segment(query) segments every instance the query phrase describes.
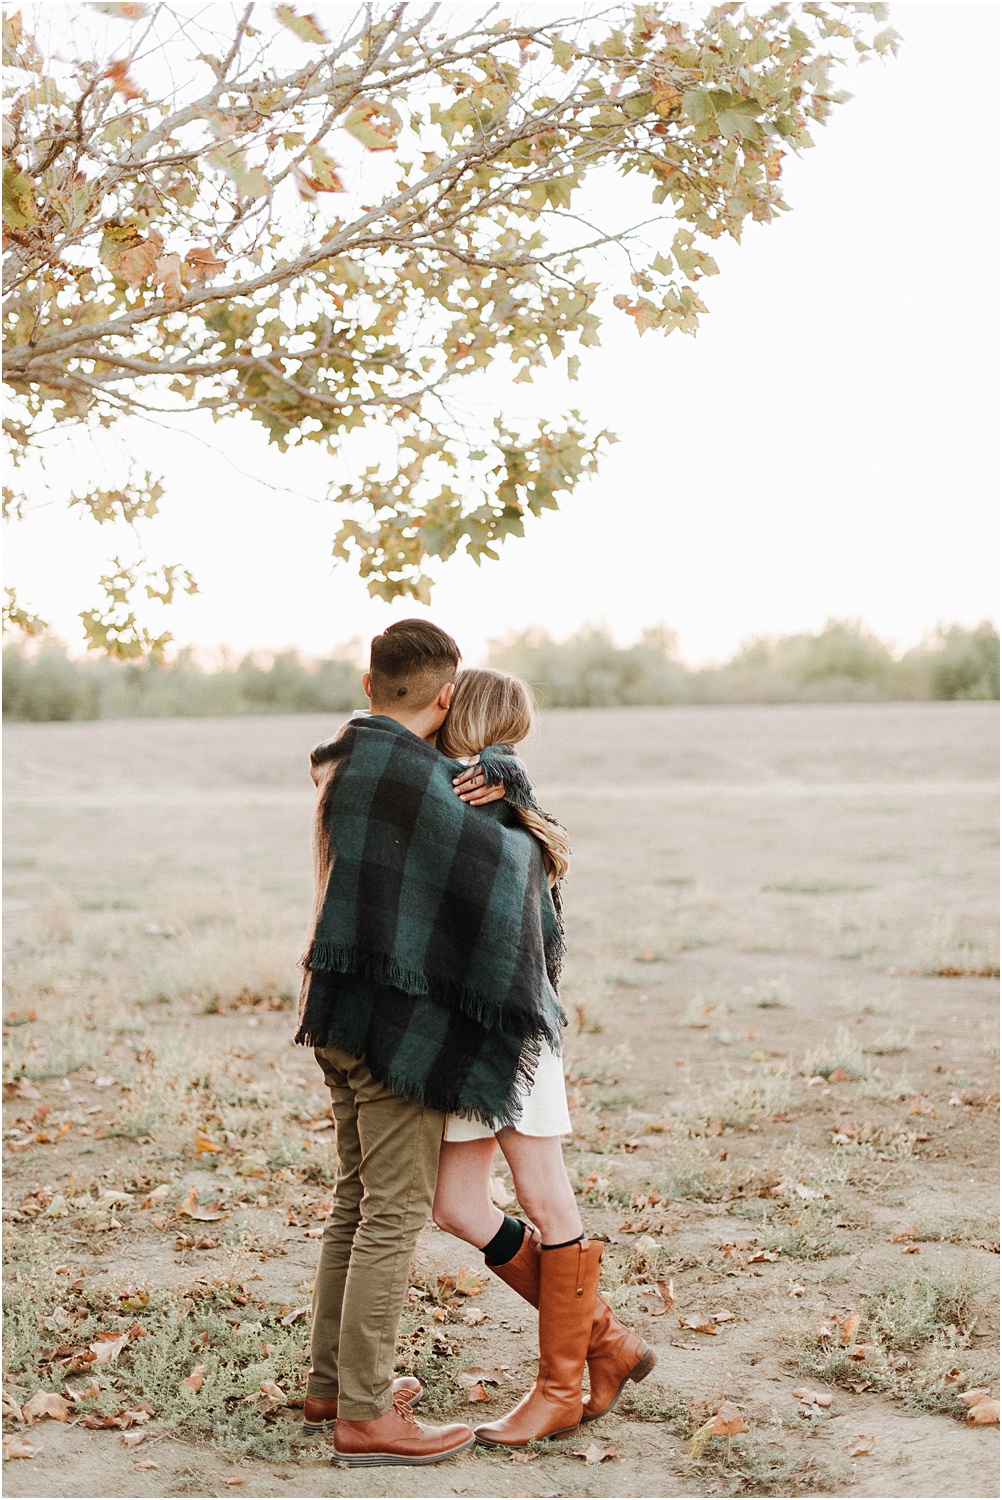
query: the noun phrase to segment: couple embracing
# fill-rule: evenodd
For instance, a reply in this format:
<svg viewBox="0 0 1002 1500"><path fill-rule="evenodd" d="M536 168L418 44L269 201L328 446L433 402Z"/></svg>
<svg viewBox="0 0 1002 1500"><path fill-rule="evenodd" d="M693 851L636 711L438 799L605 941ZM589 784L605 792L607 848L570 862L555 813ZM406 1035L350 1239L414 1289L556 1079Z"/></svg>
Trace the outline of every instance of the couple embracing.
<svg viewBox="0 0 1002 1500"><path fill-rule="evenodd" d="M602 1245L586 1239L562 1158L561 1136L570 1130L560 1052L563 1013L556 995L563 947L558 886L568 864L567 833L538 807L515 748L531 728L532 698L526 683L501 672L460 668L453 638L428 622L405 619L374 639L365 687L372 707L311 753L312 774L319 792L315 831L317 888L313 935L305 960L297 1042L313 1046L332 1097L338 1164L332 1211L325 1226L315 1284L305 1420L307 1432L333 1434L334 1461L349 1465L432 1464L481 1444L514 1447L566 1433L612 1409L628 1379L643 1380L656 1362L653 1350L618 1321L598 1293ZM431 1212L437 1225L481 1250L489 1269L539 1311L539 1369L534 1388L501 1420L476 1428L421 1424L413 1413L422 1389L413 1377L393 1378L396 1339L416 1239ZM517 1197L531 1224L502 1213L491 1201L488 1181L498 1144L511 1168Z"/></svg>

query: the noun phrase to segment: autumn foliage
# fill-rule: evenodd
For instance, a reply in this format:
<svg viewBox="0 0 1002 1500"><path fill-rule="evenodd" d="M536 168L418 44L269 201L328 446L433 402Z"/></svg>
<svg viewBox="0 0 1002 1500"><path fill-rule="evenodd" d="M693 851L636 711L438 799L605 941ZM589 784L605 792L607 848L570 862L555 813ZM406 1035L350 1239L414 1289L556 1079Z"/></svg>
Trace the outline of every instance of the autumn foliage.
<svg viewBox="0 0 1002 1500"><path fill-rule="evenodd" d="M573 378L582 351L598 343L604 291L639 330L694 332L704 309L698 282L716 271L711 246L783 211L782 164L847 95L834 86L840 64L895 47L880 4L777 6L750 14L731 2L682 23L664 5L613 6L594 19L515 24L476 4L450 12L451 31L433 9L404 4L300 13L292 6L207 7L180 26L170 6L105 3L89 6L38 7L4 14L8 104L2 198L6 243L5 374L12 396L5 428L16 459L71 427L112 424L124 414L176 419L193 410L252 418L282 450L310 442L346 456L353 479L328 491L338 507L334 554L354 561L375 595L428 597L428 562L465 550L479 562L594 470L606 436L569 411L528 422L479 416L460 397L472 377L496 368L518 383L560 360ZM118 559L103 583L105 602L84 620L89 641L125 656L164 643L144 635L131 604L137 590L159 598L194 584L181 570L150 573ZM590 181L614 173L634 179L636 223L603 213ZM5 491L7 513L20 513L39 497ZM91 508L96 520L126 516L125 500ZM25 628L40 623L15 602L11 618Z"/></svg>

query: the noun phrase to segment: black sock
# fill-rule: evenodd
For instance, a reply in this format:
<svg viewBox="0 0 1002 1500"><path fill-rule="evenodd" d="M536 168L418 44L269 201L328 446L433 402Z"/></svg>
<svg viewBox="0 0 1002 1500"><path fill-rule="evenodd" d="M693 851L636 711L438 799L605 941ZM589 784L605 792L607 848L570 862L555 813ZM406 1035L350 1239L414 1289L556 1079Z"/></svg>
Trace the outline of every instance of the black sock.
<svg viewBox="0 0 1002 1500"><path fill-rule="evenodd" d="M506 1214L500 1228L493 1238L482 1250L487 1265L493 1267L504 1265L516 1255L523 1243L525 1232L525 1226L521 1221Z"/></svg>
<svg viewBox="0 0 1002 1500"><path fill-rule="evenodd" d="M584 1237L583 1233L568 1241L553 1245L541 1244L541 1250L551 1250L565 1248L583 1241Z"/></svg>

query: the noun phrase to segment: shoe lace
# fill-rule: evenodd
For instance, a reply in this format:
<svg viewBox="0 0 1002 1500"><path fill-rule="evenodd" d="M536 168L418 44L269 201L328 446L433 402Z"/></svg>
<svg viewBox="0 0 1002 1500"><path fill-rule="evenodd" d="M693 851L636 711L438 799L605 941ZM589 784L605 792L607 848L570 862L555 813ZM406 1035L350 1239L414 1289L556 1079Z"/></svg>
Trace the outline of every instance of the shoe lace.
<svg viewBox="0 0 1002 1500"><path fill-rule="evenodd" d="M393 1408L398 1415L415 1428L419 1425L415 1416L406 1398L403 1393L395 1393L393 1401Z"/></svg>

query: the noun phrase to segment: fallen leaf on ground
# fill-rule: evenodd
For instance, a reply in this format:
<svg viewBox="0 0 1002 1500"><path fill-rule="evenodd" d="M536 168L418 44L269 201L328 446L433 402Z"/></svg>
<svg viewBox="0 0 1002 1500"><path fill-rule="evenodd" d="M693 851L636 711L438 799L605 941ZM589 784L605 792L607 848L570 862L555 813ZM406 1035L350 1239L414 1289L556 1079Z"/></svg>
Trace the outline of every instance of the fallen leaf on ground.
<svg viewBox="0 0 1002 1500"><path fill-rule="evenodd" d="M971 1407L968 1411L966 1420L969 1425L998 1425L1000 1421L1000 1405L998 1401L986 1399Z"/></svg>
<svg viewBox="0 0 1002 1500"><path fill-rule="evenodd" d="M186 1216L200 1222L212 1222L220 1220L228 1216L222 1209L218 1201L204 1207L199 1206L197 1189L192 1188L176 1210L177 1216Z"/></svg>
<svg viewBox="0 0 1002 1500"><path fill-rule="evenodd" d="M205 1130L196 1128L194 1136L196 1155L224 1152L224 1146L214 1140Z"/></svg>
<svg viewBox="0 0 1002 1500"><path fill-rule="evenodd" d="M38 1450L29 1441L16 1436L2 1440L2 1455L4 1460L13 1459L29 1459L35 1456Z"/></svg>
<svg viewBox="0 0 1002 1500"><path fill-rule="evenodd" d="M133 1460L133 1468L138 1471L158 1470L159 1465L154 1461L148 1460Z"/></svg>
<svg viewBox="0 0 1002 1500"><path fill-rule="evenodd" d="M853 1341L860 1322L860 1314L856 1313L845 1318L836 1320L840 1331L839 1342L842 1347L848 1347Z"/></svg>
<svg viewBox="0 0 1002 1500"><path fill-rule="evenodd" d="M725 1401L714 1415L695 1432L690 1440L690 1451L693 1457L698 1459L711 1438L720 1436L729 1438L750 1431L737 1403Z"/></svg>
<svg viewBox="0 0 1002 1500"><path fill-rule="evenodd" d="M735 1319L736 1315L732 1312L725 1309L720 1309L712 1314L713 1321L718 1324L730 1321Z"/></svg>
<svg viewBox="0 0 1002 1500"><path fill-rule="evenodd" d="M749 1263L774 1262L779 1259L779 1251L758 1250L749 1256Z"/></svg>
<svg viewBox="0 0 1002 1500"><path fill-rule="evenodd" d="M916 1226L911 1226L901 1231L891 1235L891 1243L898 1243L913 1240L917 1232Z"/></svg>
<svg viewBox="0 0 1002 1500"><path fill-rule="evenodd" d="M518 1465L524 1465L533 1462L539 1457L539 1453L534 1450L523 1449L513 1451L510 1458L510 1463Z"/></svg>
<svg viewBox="0 0 1002 1500"><path fill-rule="evenodd" d="M467 1402L474 1403L489 1400L489 1394L481 1383L477 1383L468 1388L467 1393Z"/></svg>
<svg viewBox="0 0 1002 1500"><path fill-rule="evenodd" d="M246 1476L226 1476L222 1482L227 1486L238 1486L247 1482Z"/></svg>
<svg viewBox="0 0 1002 1500"><path fill-rule="evenodd" d="M145 1439L146 1433L142 1431L131 1431L127 1432L123 1432L122 1439L123 1444L128 1447L135 1447L142 1443Z"/></svg>
<svg viewBox="0 0 1002 1500"><path fill-rule="evenodd" d="M302 1306L291 1311L280 1319L282 1327L289 1327L302 1316L309 1314L311 1310L309 1306Z"/></svg>
<svg viewBox="0 0 1002 1500"><path fill-rule="evenodd" d="M973 1388L965 1392L959 1393L959 1399L965 1404L969 1406L974 1406L990 1397L990 1390L987 1388Z"/></svg>
<svg viewBox="0 0 1002 1500"><path fill-rule="evenodd" d="M456 1380L459 1385L465 1388L471 1388L478 1384L486 1384L499 1385L505 1378L505 1371L499 1367L471 1367L470 1369L457 1375Z"/></svg>
<svg viewBox="0 0 1002 1500"><path fill-rule="evenodd" d="M593 1442L582 1449L572 1451L572 1455L583 1458L586 1464L597 1464L607 1460L613 1460L619 1458L618 1450L614 1447L603 1448Z"/></svg>
<svg viewBox="0 0 1002 1500"><path fill-rule="evenodd" d="M678 1323L681 1328L700 1332L706 1334L715 1335L717 1330L713 1319L707 1314L703 1312L697 1312L684 1316L679 1316Z"/></svg>
<svg viewBox="0 0 1002 1500"><path fill-rule="evenodd" d="M875 1443L875 1436L859 1435L852 1446L849 1451L851 1457L861 1456L870 1453Z"/></svg>
<svg viewBox="0 0 1002 1500"><path fill-rule="evenodd" d="M71 1408L69 1401L56 1393L39 1390L21 1408L24 1420L31 1426L35 1421L46 1417L62 1422L66 1421Z"/></svg>
<svg viewBox="0 0 1002 1500"><path fill-rule="evenodd" d="M20 1405L7 1395L3 1393L0 1408L4 1417L10 1418L17 1422L23 1422L24 1418L22 1409Z"/></svg>
<svg viewBox="0 0 1002 1500"><path fill-rule="evenodd" d="M461 1313L461 1322L467 1326L478 1326L486 1322L488 1316L486 1312L480 1308L475 1306L469 1306Z"/></svg>
<svg viewBox="0 0 1002 1500"><path fill-rule="evenodd" d="M116 1363L119 1355L129 1342L129 1334L103 1331L98 1333L95 1340L89 1347L95 1356L96 1364L101 1365Z"/></svg>
<svg viewBox="0 0 1002 1500"><path fill-rule="evenodd" d="M206 1372L207 1374L207 1366L203 1364L198 1364L194 1369L190 1375L182 1380L181 1384L195 1393L199 1392L202 1386Z"/></svg>
<svg viewBox="0 0 1002 1500"><path fill-rule="evenodd" d="M501 1178L492 1176L489 1180L489 1190L491 1199L495 1206L503 1209L513 1201L513 1195Z"/></svg>
<svg viewBox="0 0 1002 1500"><path fill-rule="evenodd" d="M826 1076L829 1083L835 1083L849 1081L849 1073L841 1067L837 1067L833 1072Z"/></svg>
<svg viewBox="0 0 1002 1500"><path fill-rule="evenodd" d="M916 1254L920 1253L921 1249L920 1245L916 1243L911 1243L904 1246L902 1253L905 1254Z"/></svg>

